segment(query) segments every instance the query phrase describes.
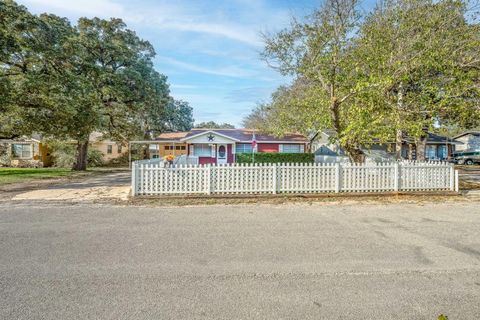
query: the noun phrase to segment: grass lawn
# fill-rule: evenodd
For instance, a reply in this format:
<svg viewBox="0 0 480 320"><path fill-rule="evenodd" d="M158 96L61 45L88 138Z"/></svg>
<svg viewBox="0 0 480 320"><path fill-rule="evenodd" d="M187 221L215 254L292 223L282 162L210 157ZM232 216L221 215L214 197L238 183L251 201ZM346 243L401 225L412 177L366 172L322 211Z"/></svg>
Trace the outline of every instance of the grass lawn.
<svg viewBox="0 0 480 320"><path fill-rule="evenodd" d="M44 179L68 176L75 174L71 169L65 168L0 168L0 185L21 182L38 179Z"/></svg>

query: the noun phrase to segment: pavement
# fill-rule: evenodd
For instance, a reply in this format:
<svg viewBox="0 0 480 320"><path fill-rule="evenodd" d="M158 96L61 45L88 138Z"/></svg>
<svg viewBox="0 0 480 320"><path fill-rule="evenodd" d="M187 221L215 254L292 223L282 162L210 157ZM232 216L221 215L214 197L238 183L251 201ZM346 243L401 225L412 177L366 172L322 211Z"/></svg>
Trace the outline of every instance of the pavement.
<svg viewBox="0 0 480 320"><path fill-rule="evenodd" d="M369 204L261 205L166 207L117 206L93 204L69 205L27 204L21 201L11 201L0 206L0 319L396 319L435 319L442 313L451 319L480 319L480 207L477 202L407 204Z"/></svg>
<svg viewBox="0 0 480 320"><path fill-rule="evenodd" d="M30 201L70 201L79 202L114 199L115 200L127 200L130 192L130 171L127 170L123 171L118 171L91 176L72 181L63 181L44 186L37 187L32 190L28 189L24 191L18 191L13 193L9 198L13 200Z"/></svg>
<svg viewBox="0 0 480 320"><path fill-rule="evenodd" d="M472 166L456 166L459 171L459 175L460 179L467 181L473 182L480 183L480 166L476 165Z"/></svg>

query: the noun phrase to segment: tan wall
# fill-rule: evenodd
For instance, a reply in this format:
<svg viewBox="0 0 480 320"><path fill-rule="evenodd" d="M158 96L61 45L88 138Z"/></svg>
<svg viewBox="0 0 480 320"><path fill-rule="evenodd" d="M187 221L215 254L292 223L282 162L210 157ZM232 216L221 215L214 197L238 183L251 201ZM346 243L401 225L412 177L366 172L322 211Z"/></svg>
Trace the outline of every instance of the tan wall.
<svg viewBox="0 0 480 320"><path fill-rule="evenodd" d="M92 143L91 147L96 150L100 151L103 155L102 159L106 162L110 161L110 160L118 158L127 153L128 153L128 146L122 145L121 152L118 152L118 148L119 144L109 141L102 141L98 142ZM111 146L112 152L108 154L108 148L109 144Z"/></svg>
<svg viewBox="0 0 480 320"><path fill-rule="evenodd" d="M45 145L41 143L39 145L39 155L40 159L42 162L44 167L48 167L52 165L52 163L51 150Z"/></svg>

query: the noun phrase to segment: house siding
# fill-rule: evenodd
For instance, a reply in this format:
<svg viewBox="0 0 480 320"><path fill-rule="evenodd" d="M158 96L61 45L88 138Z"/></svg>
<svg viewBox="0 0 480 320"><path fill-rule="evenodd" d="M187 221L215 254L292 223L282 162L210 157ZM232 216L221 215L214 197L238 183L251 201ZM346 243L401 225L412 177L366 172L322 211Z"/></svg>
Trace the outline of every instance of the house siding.
<svg viewBox="0 0 480 320"><path fill-rule="evenodd" d="M93 149L97 150L101 152L103 156L102 157L103 161L108 162L114 159L118 158L127 153L128 153L128 146L126 146L122 145L122 152L118 153L118 145L116 142L110 141L98 141L91 144L92 149ZM108 148L109 144L112 148L112 153L108 153Z"/></svg>
<svg viewBox="0 0 480 320"><path fill-rule="evenodd" d="M199 157L199 163L200 165L209 164L216 164L216 158L208 157Z"/></svg>
<svg viewBox="0 0 480 320"><path fill-rule="evenodd" d="M468 134L463 136L456 139L454 140L463 143L456 146L456 151L473 150L480 150L480 135L472 134Z"/></svg>

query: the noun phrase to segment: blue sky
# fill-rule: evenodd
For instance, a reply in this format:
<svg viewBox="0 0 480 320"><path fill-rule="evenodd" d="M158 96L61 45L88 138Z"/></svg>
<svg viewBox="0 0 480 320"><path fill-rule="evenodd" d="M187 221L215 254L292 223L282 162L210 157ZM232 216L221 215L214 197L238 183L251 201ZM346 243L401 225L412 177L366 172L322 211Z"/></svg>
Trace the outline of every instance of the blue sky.
<svg viewBox="0 0 480 320"><path fill-rule="evenodd" d="M239 126L242 119L258 102L267 100L276 87L288 81L259 59L259 53L262 49L261 31L273 32L287 26L292 15L303 16L318 4L318 1L278 0L237 0L223 1L211 0L207 1L183 0L172 1L160 0L127 1L119 0L88 0L76 1L54 0L19 0L18 2L28 7L31 12L36 13L48 12L67 17L74 23L81 16L91 17L98 16L103 18L120 17L142 38L151 42L156 50L155 68L168 77L172 94L175 98L188 101L194 109L194 117L197 123L205 121L227 122Z"/></svg>

